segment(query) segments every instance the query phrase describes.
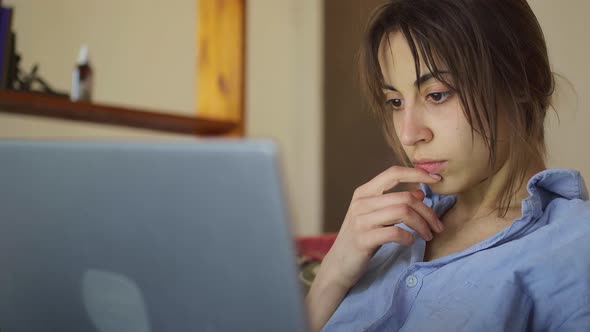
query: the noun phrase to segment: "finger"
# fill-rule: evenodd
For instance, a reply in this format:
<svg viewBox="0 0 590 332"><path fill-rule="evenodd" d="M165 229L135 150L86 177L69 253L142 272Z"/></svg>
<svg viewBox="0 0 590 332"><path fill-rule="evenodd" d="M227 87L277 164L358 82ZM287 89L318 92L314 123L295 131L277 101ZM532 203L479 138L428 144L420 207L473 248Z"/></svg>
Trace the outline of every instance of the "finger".
<svg viewBox="0 0 590 332"><path fill-rule="evenodd" d="M359 199L353 203L354 213L357 215L361 215L366 214L380 210L390 206L405 204L409 205L425 219L432 230L439 232L443 231L443 226L435 212L429 207L422 202L425 196L423 192L419 190L409 192L404 192L392 193L379 196Z"/></svg>
<svg viewBox="0 0 590 332"><path fill-rule="evenodd" d="M379 210L384 208L388 206L397 205L406 203L408 204L412 201L417 200L417 194L410 192L396 192L392 193L370 197L366 197L354 200L351 204L352 211L357 215L365 214Z"/></svg>
<svg viewBox="0 0 590 332"><path fill-rule="evenodd" d="M367 230L376 229L387 226L395 225L401 223L405 224L419 233L422 238L428 241L432 239L433 235L426 220L409 205L403 204L390 206L367 214L358 216L356 220L358 228Z"/></svg>
<svg viewBox="0 0 590 332"><path fill-rule="evenodd" d="M362 234L360 240L366 248L375 248L384 244L393 242L405 245L410 245L414 243L414 238L412 234L406 230L396 226L390 226L371 230L371 231Z"/></svg>
<svg viewBox="0 0 590 332"><path fill-rule="evenodd" d="M411 190L410 192L417 200L422 201L423 201L425 197L425 194L421 189Z"/></svg>
<svg viewBox="0 0 590 332"><path fill-rule="evenodd" d="M416 202L413 202L412 206L415 210L417 212L428 222L432 230L438 233L442 232L444 230L444 226L438 216L431 207L427 206L424 202L425 194L422 190L416 190L411 192L414 197L416 198Z"/></svg>
<svg viewBox="0 0 590 332"><path fill-rule="evenodd" d="M439 182L442 178L438 175L429 173L421 169L396 166L393 166L378 175L370 181L358 188L355 192L353 198L367 197L379 195L395 187L400 183L422 183L433 184Z"/></svg>
<svg viewBox="0 0 590 332"><path fill-rule="evenodd" d="M413 202L410 202L410 206L426 221L431 229L438 233L442 232L444 230L444 226L437 215L434 210L425 204L423 200L417 200Z"/></svg>

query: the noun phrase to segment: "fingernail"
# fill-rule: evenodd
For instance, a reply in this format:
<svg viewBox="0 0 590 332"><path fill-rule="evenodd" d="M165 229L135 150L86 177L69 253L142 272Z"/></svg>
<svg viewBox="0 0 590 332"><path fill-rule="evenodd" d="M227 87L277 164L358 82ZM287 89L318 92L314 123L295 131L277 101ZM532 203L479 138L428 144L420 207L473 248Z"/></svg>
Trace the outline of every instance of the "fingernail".
<svg viewBox="0 0 590 332"><path fill-rule="evenodd" d="M433 239L433 235L430 233L429 235L428 233L428 237L427 235L426 241L429 241Z"/></svg>
<svg viewBox="0 0 590 332"><path fill-rule="evenodd" d="M444 230L444 226L440 220L437 220L437 224L439 232L442 232Z"/></svg>
<svg viewBox="0 0 590 332"><path fill-rule="evenodd" d="M443 178L441 176L437 174L433 174L429 173L430 176L435 179L440 180Z"/></svg>

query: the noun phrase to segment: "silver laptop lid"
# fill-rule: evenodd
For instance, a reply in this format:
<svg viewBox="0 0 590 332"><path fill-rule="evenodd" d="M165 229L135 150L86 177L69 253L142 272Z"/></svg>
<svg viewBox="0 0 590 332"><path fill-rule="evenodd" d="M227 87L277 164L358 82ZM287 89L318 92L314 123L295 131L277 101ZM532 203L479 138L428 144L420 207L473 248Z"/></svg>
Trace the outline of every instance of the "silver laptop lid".
<svg viewBox="0 0 590 332"><path fill-rule="evenodd" d="M0 331L55 331L304 331L306 327L301 290L297 281L292 238L289 228L275 145L270 141L218 140L192 140L177 142L62 142L0 141Z"/></svg>

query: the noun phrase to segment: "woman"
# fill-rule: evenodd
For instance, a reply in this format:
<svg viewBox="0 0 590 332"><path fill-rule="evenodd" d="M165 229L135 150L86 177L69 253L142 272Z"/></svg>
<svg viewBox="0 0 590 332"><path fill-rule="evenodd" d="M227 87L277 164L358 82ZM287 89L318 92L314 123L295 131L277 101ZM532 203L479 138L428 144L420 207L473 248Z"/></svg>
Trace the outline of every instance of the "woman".
<svg viewBox="0 0 590 332"><path fill-rule="evenodd" d="M555 87L543 34L526 0L391 0L376 10L368 26L365 42L362 47L361 69L372 105L381 114L390 144L405 165L390 168L356 190L336 241L324 260L307 297L313 331L344 331L590 331L590 244L590 206L585 184L576 170L545 170L544 119ZM400 183L421 183L421 187L402 192L389 192Z"/></svg>

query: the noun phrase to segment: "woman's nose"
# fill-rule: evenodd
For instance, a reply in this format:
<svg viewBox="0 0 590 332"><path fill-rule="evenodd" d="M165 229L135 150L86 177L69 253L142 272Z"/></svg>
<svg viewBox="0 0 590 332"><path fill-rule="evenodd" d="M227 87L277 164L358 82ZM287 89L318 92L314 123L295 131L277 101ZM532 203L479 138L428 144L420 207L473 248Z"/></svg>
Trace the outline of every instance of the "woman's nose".
<svg viewBox="0 0 590 332"><path fill-rule="evenodd" d="M431 129L426 126L423 119L423 115L411 110L406 109L404 112L403 118L397 120L401 120L399 131L399 135L400 141L403 145L408 146L412 146L421 142L425 143L432 140L433 136Z"/></svg>

